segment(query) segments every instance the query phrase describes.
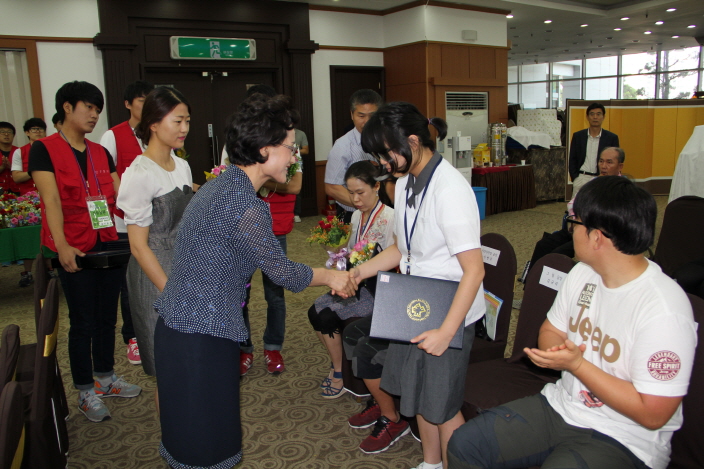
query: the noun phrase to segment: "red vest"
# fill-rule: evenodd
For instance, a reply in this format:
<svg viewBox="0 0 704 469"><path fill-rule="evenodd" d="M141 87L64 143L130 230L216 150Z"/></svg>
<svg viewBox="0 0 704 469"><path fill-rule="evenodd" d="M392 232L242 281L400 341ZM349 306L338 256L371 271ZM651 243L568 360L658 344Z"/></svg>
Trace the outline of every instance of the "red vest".
<svg viewBox="0 0 704 469"><path fill-rule="evenodd" d="M113 241L118 239L115 227L93 230L87 207L85 186L82 180L82 174L72 150L68 143L57 133L41 140L46 147L52 161L57 186L60 198L64 225L63 230L68 244L84 252L89 250L96 244L98 235L101 241ZM98 193L92 167L96 168L95 172L102 194L106 197L111 215L114 213L116 195L106 153L101 145L86 140L91 157L87 162L87 172L90 195L95 197ZM41 202L42 220L41 244L56 252L57 250L49 228L43 198Z"/></svg>
<svg viewBox="0 0 704 469"><path fill-rule="evenodd" d="M28 172L29 152L31 147L31 143L28 144L20 148L22 161L22 172ZM34 183L32 178L24 182L20 183L16 183L21 196L29 192L36 190Z"/></svg>
<svg viewBox="0 0 704 469"><path fill-rule="evenodd" d="M143 152L132 129L129 124L129 120L115 126L111 129L115 137L117 153L116 158L116 171L120 179L126 168Z"/></svg>
<svg viewBox="0 0 704 469"><path fill-rule="evenodd" d="M294 223L294 209L296 198L296 194L288 194L271 193L266 197L261 198L268 203L273 221L273 231L276 236L286 235L292 231Z"/></svg>
<svg viewBox="0 0 704 469"><path fill-rule="evenodd" d="M8 165L0 174L0 188L4 189L5 191L18 192L18 188L16 184L12 178L11 171L12 158L14 153L18 148L12 144L8 160Z"/></svg>
<svg viewBox="0 0 704 469"><path fill-rule="evenodd" d="M128 120L113 127L112 130L115 138L117 153L116 171L120 179L124 172L139 155L143 153L132 128L131 128ZM120 218L124 219L124 212L117 207L114 214Z"/></svg>

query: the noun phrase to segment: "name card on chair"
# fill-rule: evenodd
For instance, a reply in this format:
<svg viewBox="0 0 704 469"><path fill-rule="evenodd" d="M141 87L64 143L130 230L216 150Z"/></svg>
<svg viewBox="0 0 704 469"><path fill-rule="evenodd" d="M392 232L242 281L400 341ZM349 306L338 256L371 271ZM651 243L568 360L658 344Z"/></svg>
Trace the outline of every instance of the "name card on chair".
<svg viewBox="0 0 704 469"><path fill-rule="evenodd" d="M500 254L500 251L486 246L481 246L482 252L483 262L492 266L496 266L498 262Z"/></svg>
<svg viewBox="0 0 704 469"><path fill-rule="evenodd" d="M543 266L543 270L540 278L539 283L554 290L558 291L567 274L565 273L547 266Z"/></svg>

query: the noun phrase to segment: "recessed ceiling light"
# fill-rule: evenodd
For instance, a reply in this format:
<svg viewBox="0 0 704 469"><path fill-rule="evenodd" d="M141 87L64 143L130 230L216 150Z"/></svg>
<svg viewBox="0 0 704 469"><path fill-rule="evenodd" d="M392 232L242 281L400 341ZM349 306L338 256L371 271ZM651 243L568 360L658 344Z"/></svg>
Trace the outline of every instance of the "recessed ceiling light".
<svg viewBox="0 0 704 469"><path fill-rule="evenodd" d="M519 38L521 36L512 36L515 38Z"/></svg>
<svg viewBox="0 0 704 469"><path fill-rule="evenodd" d="M696 28L696 25L689 25L688 28Z"/></svg>
<svg viewBox="0 0 704 469"><path fill-rule="evenodd" d="M544 22L545 24L549 24L552 23L552 20L545 20Z"/></svg>
<svg viewBox="0 0 704 469"><path fill-rule="evenodd" d="M670 8L665 11L669 12L673 12L676 11L676 8Z"/></svg>
<svg viewBox="0 0 704 469"><path fill-rule="evenodd" d="M508 28L511 30L515 30L517 28L515 26L513 27Z"/></svg>
<svg viewBox="0 0 704 469"><path fill-rule="evenodd" d="M510 14L505 16L507 17L505 18L514 18L514 15Z"/></svg>
<svg viewBox="0 0 704 469"><path fill-rule="evenodd" d="M609 53L608 52L607 56L611 56L613 54Z"/></svg>
<svg viewBox="0 0 704 469"><path fill-rule="evenodd" d="M544 48L540 48L541 51L544 51L546 49Z"/></svg>
<svg viewBox="0 0 704 469"><path fill-rule="evenodd" d="M579 37L581 37L585 35L581 33L576 35Z"/></svg>
<svg viewBox="0 0 704 469"><path fill-rule="evenodd" d="M606 37L607 41L608 40L614 39L611 37Z"/></svg>
<svg viewBox="0 0 704 469"><path fill-rule="evenodd" d="M625 48L621 48L622 51L628 50Z"/></svg>
<svg viewBox="0 0 704 469"><path fill-rule="evenodd" d="M646 31L645 30L644 34L648 35L653 33L650 31Z"/></svg>
<svg viewBox="0 0 704 469"><path fill-rule="evenodd" d="M614 28L615 31L620 31L623 29L621 28Z"/></svg>
<svg viewBox="0 0 704 469"><path fill-rule="evenodd" d="M623 21L631 19L628 17L622 17L621 20Z"/></svg>
<svg viewBox="0 0 704 469"><path fill-rule="evenodd" d="M550 42L550 39L545 39L545 42Z"/></svg>
<svg viewBox="0 0 704 469"><path fill-rule="evenodd" d="M640 41L638 40L632 40L632 42L637 43Z"/></svg>
<svg viewBox="0 0 704 469"><path fill-rule="evenodd" d="M550 33L553 31L551 30L545 30L546 33Z"/></svg>
<svg viewBox="0 0 704 469"><path fill-rule="evenodd" d="M596 47L600 48L604 46L603 45L599 45Z"/></svg>
<svg viewBox="0 0 704 469"><path fill-rule="evenodd" d="M586 27L589 25L587 24L581 24L580 27Z"/></svg>
<svg viewBox="0 0 704 469"><path fill-rule="evenodd" d="M569 49L565 49L567 50L563 50L563 52L569 52Z"/></svg>
<svg viewBox="0 0 704 469"><path fill-rule="evenodd" d="M665 23L662 21L658 21L654 23L656 24L654 25L661 25Z"/></svg>
<svg viewBox="0 0 704 469"><path fill-rule="evenodd" d="M681 36L675 35L673 36L671 37L673 38L678 38Z"/></svg>

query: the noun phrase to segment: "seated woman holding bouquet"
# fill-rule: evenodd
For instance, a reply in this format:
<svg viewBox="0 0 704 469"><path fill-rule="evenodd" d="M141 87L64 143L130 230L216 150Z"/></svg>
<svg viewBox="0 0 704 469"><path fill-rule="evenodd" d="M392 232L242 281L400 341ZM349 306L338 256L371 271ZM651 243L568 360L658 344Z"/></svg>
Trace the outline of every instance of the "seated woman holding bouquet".
<svg viewBox="0 0 704 469"><path fill-rule="evenodd" d="M345 175L345 180L352 204L356 209L351 218L351 228L348 246L350 253L350 259L353 264L360 263L370 257L376 243L382 250L394 243L394 222L393 209L380 201L378 193L380 183L374 179L379 170L369 161L361 161L351 165ZM328 399L340 397L345 391L342 380L342 342L340 334L344 320L354 317L366 317L372 315L374 300L372 293L363 286L359 291L358 298L354 297L343 299L328 293L319 297L308 311L309 319L321 342L325 345L331 358L330 374L322 381L322 397Z"/></svg>

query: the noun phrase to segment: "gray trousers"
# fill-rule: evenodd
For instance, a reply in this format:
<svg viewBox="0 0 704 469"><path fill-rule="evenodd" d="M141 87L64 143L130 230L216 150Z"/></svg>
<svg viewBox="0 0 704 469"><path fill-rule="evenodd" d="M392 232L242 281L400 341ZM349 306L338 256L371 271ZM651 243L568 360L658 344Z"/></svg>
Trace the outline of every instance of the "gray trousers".
<svg viewBox="0 0 704 469"><path fill-rule="evenodd" d="M612 438L594 430L571 426L552 408L540 393L487 410L470 420L455 431L448 445L448 461L450 469L521 469L538 465L543 469L643 469L648 467L623 445Z"/></svg>

